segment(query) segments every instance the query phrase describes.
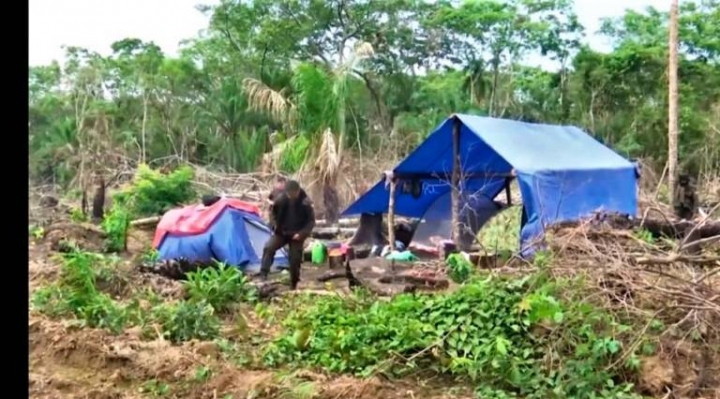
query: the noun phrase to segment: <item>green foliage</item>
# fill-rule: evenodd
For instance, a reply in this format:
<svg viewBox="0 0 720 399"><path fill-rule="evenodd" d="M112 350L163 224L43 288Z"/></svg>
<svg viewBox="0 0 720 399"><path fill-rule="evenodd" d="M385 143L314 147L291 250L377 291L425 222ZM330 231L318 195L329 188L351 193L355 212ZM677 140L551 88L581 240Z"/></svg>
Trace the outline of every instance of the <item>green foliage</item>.
<svg viewBox="0 0 720 399"><path fill-rule="evenodd" d="M173 342L180 342L192 339L208 340L218 336L220 329L220 323L212 306L204 301L180 301L175 303L161 305L152 309L151 318L162 326L163 336Z"/></svg>
<svg viewBox="0 0 720 399"><path fill-rule="evenodd" d="M68 47L64 63L29 68L29 167L32 178L63 185L82 180L75 173L135 159L176 158L245 172L255 170L267 146L269 131L284 130L288 136L306 135L311 149L317 145L317 134L328 127L365 156L388 146L404 154L451 113L462 112L527 121L579 125L626 156L649 158L659 168L666 163L667 88L656 83L665 80L668 13L652 8L627 13L604 23L600 34L613 44L611 51L601 53L581 45L582 29L571 1L486 0L474 2L366 2L354 0L344 3L341 14L331 2L298 2L291 7L276 7L269 1L226 2L206 10L211 17L206 36L192 39L178 57L168 57L155 44L137 39L124 39L112 44L112 54L105 56L85 49ZM720 170L720 139L717 134L720 75L717 30L720 8L717 1L689 0L681 4L679 21L681 94L679 153L685 167L693 171ZM374 50L364 55L347 45L347 37L371 44ZM248 79L260 83L261 93L254 95L242 83ZM541 58L546 68L525 65L528 57ZM281 168L295 171L295 159ZM110 151L120 157L104 157Z"/></svg>
<svg viewBox="0 0 720 399"><path fill-rule="evenodd" d="M127 235L130 221L130 215L124 204L118 202L113 204L112 208L106 213L102 223L102 230L107 234L106 243L106 250L109 252L118 252L126 249L127 241Z"/></svg>
<svg viewBox="0 0 720 399"><path fill-rule="evenodd" d="M138 297L128 303L116 301L107 293L99 290L100 283L111 281L116 271L117 263L116 259L93 253L76 250L61 256L61 273L59 282L37 289L30 300L33 308L52 317L73 317L79 324L91 327L107 329L115 333L119 333L129 326L138 325L155 334L154 326L160 325L163 336L175 343L195 338L206 339L215 337L219 332L219 319L215 316L213 307L204 301L183 301L167 304L159 304L149 309L142 307Z"/></svg>
<svg viewBox="0 0 720 399"><path fill-rule="evenodd" d="M308 154L308 151L310 147L310 141L303 135L298 135L285 142L288 143L282 148L279 169L288 174L292 174L298 171L304 162Z"/></svg>
<svg viewBox="0 0 720 399"><path fill-rule="evenodd" d="M167 174L151 169L145 165L140 165L132 185L124 191L116 195L114 199L117 204L124 207L133 217L138 217L159 215L176 206L194 200L197 195L192 184L194 172L190 166L182 166Z"/></svg>
<svg viewBox="0 0 720 399"><path fill-rule="evenodd" d="M473 381L484 388L478 394L490 397L516 397L535 398L560 397L585 398L613 398L630 397L631 385L616 383L620 369L611 366L620 356L624 327L618 324L613 317L576 298L558 299L560 295L574 288L570 282L550 282L540 274L519 280L508 280L495 277L471 281L452 293L427 295L400 295L387 302L376 302L360 297L352 301L331 297L319 299L308 309L292 313L285 322L285 333L267 348L263 360L269 365L291 364L316 366L331 372L347 372L364 375L376 372L402 374L420 367L427 367Z"/></svg>
<svg viewBox="0 0 720 399"><path fill-rule="evenodd" d="M448 275L454 282L458 283L462 283L468 280L474 271L474 267L471 262L462 255L463 254L455 253L450 255L446 261L448 268Z"/></svg>
<svg viewBox="0 0 720 399"><path fill-rule="evenodd" d="M161 214L173 207L192 200L197 196L192 184L194 173L191 167L183 166L168 174L163 174L144 165L140 165L132 185L114 196L112 208L106 214L102 224L103 229L107 235L106 250L110 252L122 251L126 249L128 228L132 218Z"/></svg>
<svg viewBox="0 0 720 399"><path fill-rule="evenodd" d="M482 245L488 252L501 254L508 253L517 253L519 249L519 244L518 235L520 231L520 226L522 206L512 206L498 214L491 219L482 227L477 236Z"/></svg>
<svg viewBox="0 0 720 399"><path fill-rule="evenodd" d="M71 315L75 317L82 323L91 327L106 328L114 332L120 332L125 326L128 321L128 314L108 294L101 292L97 289L98 280L106 279L115 263L99 254L78 251L74 251L62 256L62 268L59 282L39 289L35 292L31 302L33 306L39 310L52 316L62 316Z"/></svg>
<svg viewBox="0 0 720 399"><path fill-rule="evenodd" d="M195 271L187 274L187 279L184 284L191 301L198 302L206 302L216 310L220 312L226 310L232 305L240 301L254 301L256 293L255 290L250 288L246 276L240 272L237 268L219 262L215 267L210 267Z"/></svg>
<svg viewBox="0 0 720 399"><path fill-rule="evenodd" d="M45 235L46 233L44 228L40 226L33 225L29 225L29 235L35 239L42 239Z"/></svg>
<svg viewBox="0 0 720 399"><path fill-rule="evenodd" d="M85 214L84 214L82 210L78 208L72 208L70 217L72 222L79 223L87 222L89 217Z"/></svg>

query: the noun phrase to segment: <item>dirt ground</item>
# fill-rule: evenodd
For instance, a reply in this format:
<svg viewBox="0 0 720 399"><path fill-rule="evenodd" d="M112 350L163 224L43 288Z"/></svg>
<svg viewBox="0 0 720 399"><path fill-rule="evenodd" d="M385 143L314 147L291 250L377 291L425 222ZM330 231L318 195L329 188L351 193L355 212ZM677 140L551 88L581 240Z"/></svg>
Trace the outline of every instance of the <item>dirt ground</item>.
<svg viewBox="0 0 720 399"><path fill-rule="evenodd" d="M426 380L388 381L376 378L360 379L345 376L333 377L309 371L294 372L250 369L227 359L216 342L193 341L176 346L161 338L149 341L140 338L140 331L131 328L117 336L103 330L82 328L72 320L52 320L45 316L31 312L29 316L29 379L30 398L64 399L177 398L232 398L236 399L283 398L340 398L344 399L397 398L423 398L432 399L473 397L470 391L442 381L436 382ZM182 284L157 275L141 273L133 270L134 259L146 248L148 238L146 232L135 232L131 237L128 254L118 266L119 285L113 289L119 298L139 288L148 288L168 299L183 297ZM49 242L30 243L29 282L30 292L58 278L59 269ZM326 270L308 265L304 267L302 288L315 290L332 288L324 284L315 282L315 277Z"/></svg>
<svg viewBox="0 0 720 399"><path fill-rule="evenodd" d="M222 361L217 346L211 342L191 342L176 347L163 340L141 341L134 331L127 331L117 337L96 329L79 329L61 321L52 321L42 317L31 316L29 324L30 344L30 398L83 398L94 399L139 398L163 396L178 398L251 398L302 397L300 393L292 393L300 386L314 393L314 398L442 398L456 397L404 383L389 383L374 379L360 380L348 377L330 378L320 374L305 372L284 375L273 371L243 369Z"/></svg>
<svg viewBox="0 0 720 399"><path fill-rule="evenodd" d="M336 399L405 398L430 399L474 397L471 390L455 382L423 379L392 381L378 378L360 379L344 376L329 376L317 372L256 369L229 358L218 342L192 341L176 346L160 338L154 340L140 339L140 331L131 328L116 336L104 330L81 328L72 320L54 320L31 312L29 316L30 370L30 397L54 399L187 398L259 399L263 398L310 399ZM682 393L703 398L720 398L720 392L710 388L720 386L720 379L713 365L718 361L706 361L699 350L677 342L662 342L660 354L642 359L641 373L637 383L639 390L651 397L666 397L669 387L683 387ZM117 270L118 279L112 291L117 298L126 298L139 289L149 289L167 300L183 298L183 284L158 275L141 273L134 268L152 240L152 231L132 231L128 245L128 253L123 256ZM43 241L29 243L29 292L58 278L59 269L52 249L58 239L75 239L89 248L99 247L100 240L84 229L71 228L48 235ZM301 290L347 292L347 280L318 283L315 279L328 268L304 264L300 286ZM247 324L268 334L278 326L262 325L257 320L249 320ZM234 341L233 335L225 335L226 340ZM248 310L245 317L252 318L254 314Z"/></svg>

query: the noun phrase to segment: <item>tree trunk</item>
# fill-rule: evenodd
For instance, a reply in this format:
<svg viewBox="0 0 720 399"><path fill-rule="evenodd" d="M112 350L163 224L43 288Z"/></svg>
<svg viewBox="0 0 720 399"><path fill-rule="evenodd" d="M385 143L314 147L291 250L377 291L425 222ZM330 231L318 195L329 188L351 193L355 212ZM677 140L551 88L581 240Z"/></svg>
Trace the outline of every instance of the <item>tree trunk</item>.
<svg viewBox="0 0 720 399"><path fill-rule="evenodd" d="M105 194L105 181L103 176L99 176L97 183L97 187L93 198L92 209L92 219L100 221L104 218L104 206L106 197Z"/></svg>
<svg viewBox="0 0 720 399"><path fill-rule="evenodd" d="M339 219L339 196L336 188L332 185L326 182L322 185L323 195L323 203L325 210L325 218L329 224L333 224L337 223Z"/></svg>
<svg viewBox="0 0 720 399"><path fill-rule="evenodd" d="M668 117L668 180L669 200L674 203L675 198L677 174L678 150L678 48L678 0L671 0L669 36L668 84L669 92Z"/></svg>
<svg viewBox="0 0 720 399"><path fill-rule="evenodd" d="M141 131L141 163L145 164L146 160L146 128L148 112L148 101L147 94L143 92L143 111Z"/></svg>

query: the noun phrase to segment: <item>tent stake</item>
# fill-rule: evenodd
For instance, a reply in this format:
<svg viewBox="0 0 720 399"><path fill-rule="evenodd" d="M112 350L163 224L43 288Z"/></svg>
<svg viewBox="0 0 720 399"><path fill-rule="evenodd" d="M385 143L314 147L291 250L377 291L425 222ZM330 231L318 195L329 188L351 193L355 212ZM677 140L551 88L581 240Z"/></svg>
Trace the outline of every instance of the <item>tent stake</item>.
<svg viewBox="0 0 720 399"><path fill-rule="evenodd" d="M389 196L388 213L388 239L391 252L395 250L395 233L394 229L395 209L395 196L397 183L397 179L393 177L390 182Z"/></svg>
<svg viewBox="0 0 720 399"><path fill-rule="evenodd" d="M452 139L453 143L453 159L451 183L452 187L451 195L452 211L451 216L452 230L452 239L455 245L458 249L462 250L460 241L460 223L459 218L460 196L460 189L459 185L460 175L460 156L459 152L460 142L460 126L461 124L459 118L455 115L453 126L453 135Z"/></svg>

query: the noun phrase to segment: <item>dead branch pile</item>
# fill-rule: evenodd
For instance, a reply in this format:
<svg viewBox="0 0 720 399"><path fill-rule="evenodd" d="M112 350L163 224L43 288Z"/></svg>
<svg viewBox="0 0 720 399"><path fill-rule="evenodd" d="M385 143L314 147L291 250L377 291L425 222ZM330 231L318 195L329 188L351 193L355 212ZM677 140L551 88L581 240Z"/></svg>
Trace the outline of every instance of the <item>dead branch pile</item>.
<svg viewBox="0 0 720 399"><path fill-rule="evenodd" d="M688 234L680 241L652 240L630 230L618 230L607 224L587 222L579 225L556 227L548 240L557 266L550 271L557 276L583 276L590 291L588 298L626 318L638 319L645 327L636 333L636 338L626 350L625 359L641 345L651 324L660 321L665 327L660 336L660 353L644 360L639 386L650 394L662 396L672 391L675 397L712 397L720 392L720 380L714 378L720 365L720 249L717 244L707 246L691 255L681 253L688 245ZM697 231L707 226L696 225L691 228ZM658 370L644 370L653 366Z"/></svg>

